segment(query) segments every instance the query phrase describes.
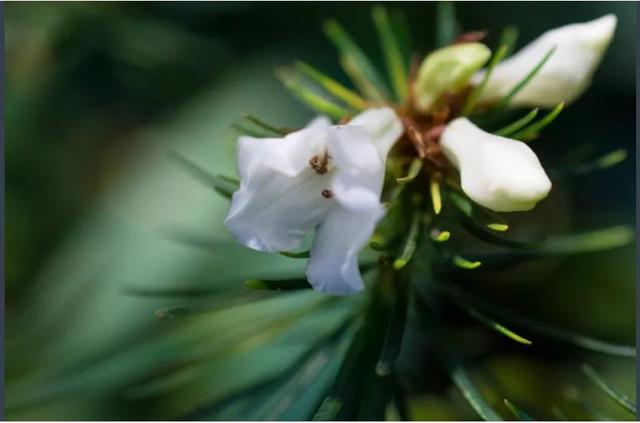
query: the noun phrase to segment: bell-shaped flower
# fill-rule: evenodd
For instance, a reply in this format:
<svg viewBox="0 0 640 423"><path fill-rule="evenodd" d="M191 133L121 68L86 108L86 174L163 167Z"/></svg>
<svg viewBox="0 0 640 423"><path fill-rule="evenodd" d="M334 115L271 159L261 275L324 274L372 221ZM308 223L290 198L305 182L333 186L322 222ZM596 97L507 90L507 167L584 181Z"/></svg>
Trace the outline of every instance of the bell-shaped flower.
<svg viewBox="0 0 640 423"><path fill-rule="evenodd" d="M495 66L479 99L481 101L496 101L507 94L533 70L554 47L555 49L536 75L510 101L511 106L555 107L560 102L570 103L583 93L590 83L593 75L611 41L616 25L616 16L609 14L598 19L584 23L566 25L546 32L530 43L508 59ZM472 79L473 83L478 84L483 80L486 71L480 71Z"/></svg>
<svg viewBox="0 0 640 423"><path fill-rule="evenodd" d="M419 69L417 78L413 88L416 105L421 111L427 111L432 108L444 93L457 90L466 85L475 72L485 64L491 55L490 51L485 45L475 42L452 45L439 49L429 54L423 61Z"/></svg>
<svg viewBox="0 0 640 423"><path fill-rule="evenodd" d="M306 127L281 138L266 139L243 136L238 140L238 166L241 179L239 190L235 192L225 224L239 242L255 250L270 252L290 250L300 247L309 232L316 230L306 269L307 279L316 290L338 295L345 295L364 289L358 266L358 253L367 242L384 211L380 199L384 178L386 156L403 131L402 125L392 108L381 108L364 111L345 125L332 126L328 118L318 117Z"/></svg>
<svg viewBox="0 0 640 423"><path fill-rule="evenodd" d="M531 209L541 200L547 196L551 188L551 183L535 153L523 142L490 134L478 128L466 118L457 118L449 123L440 138L440 145L445 156L459 169L462 189L476 203L498 212L526 211Z"/></svg>

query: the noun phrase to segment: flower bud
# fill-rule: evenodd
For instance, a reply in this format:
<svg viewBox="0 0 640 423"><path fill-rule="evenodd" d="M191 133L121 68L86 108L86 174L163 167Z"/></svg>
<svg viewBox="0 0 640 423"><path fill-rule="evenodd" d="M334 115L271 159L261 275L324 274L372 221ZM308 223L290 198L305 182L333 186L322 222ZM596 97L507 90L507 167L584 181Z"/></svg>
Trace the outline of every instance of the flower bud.
<svg viewBox="0 0 640 423"><path fill-rule="evenodd" d="M537 66L548 52L555 47L554 51L536 75L511 100L511 106L553 107L561 102L570 103L583 93L590 83L594 72L611 41L616 25L616 17L611 14L589 22L564 26L546 32L511 57L496 66L482 92L480 101L497 101L508 93ZM484 79L485 71L476 73L472 80L477 85Z"/></svg>
<svg viewBox="0 0 640 423"><path fill-rule="evenodd" d="M423 111L427 111L437 102L441 95L448 91L454 91L461 88L468 82L472 75L486 63L492 53L484 44L476 43L465 43L453 45L436 50L427 56L423 61L420 67L417 79L413 88L417 107Z"/></svg>
<svg viewBox="0 0 640 423"><path fill-rule="evenodd" d="M526 211L531 209L541 200L547 196L551 188L551 183L534 152L525 143L484 132L465 118L459 118L450 122L441 136L440 143L444 154L460 171L462 189L475 202L494 211L503 212Z"/></svg>

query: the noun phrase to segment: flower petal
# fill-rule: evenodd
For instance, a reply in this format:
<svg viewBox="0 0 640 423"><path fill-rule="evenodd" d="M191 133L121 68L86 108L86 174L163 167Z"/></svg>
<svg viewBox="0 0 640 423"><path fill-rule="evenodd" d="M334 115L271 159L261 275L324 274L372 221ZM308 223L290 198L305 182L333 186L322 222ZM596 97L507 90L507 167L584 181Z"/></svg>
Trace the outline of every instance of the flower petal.
<svg viewBox="0 0 640 423"><path fill-rule="evenodd" d="M373 231L377 222L384 213L381 204L377 207L354 210L347 209L337 204L329 213L325 221L320 225L311 250L311 255L306 270L306 274L310 283L316 290L335 295L346 295L361 291L364 287L361 275L358 266L358 253L367 242Z"/></svg>
<svg viewBox="0 0 640 423"><path fill-rule="evenodd" d="M331 188L335 202L325 221L320 225L312 247L310 260L307 267L307 276L314 289L336 295L347 295L363 289L363 285L358 266L358 252L366 244L379 220L385 212L380 202L380 196L384 179L385 163L374 143L372 143L370 132L362 126L348 125L334 128L329 143L329 150L336 166L336 171L333 177Z"/></svg>
<svg viewBox="0 0 640 423"><path fill-rule="evenodd" d="M481 95L481 101L495 101L504 96L533 69L552 48L557 48L538 73L511 101L512 106L553 107L561 102L570 102L576 99L589 85L594 72L611 41L616 25L616 15L609 14L593 21L563 26L546 32L511 57L495 67ZM472 81L477 84L484 78L484 71L476 74Z"/></svg>
<svg viewBox="0 0 640 423"><path fill-rule="evenodd" d="M484 132L465 118L458 118L449 123L440 140L443 152L450 161L460 170L462 189L473 201L495 211L503 212L524 211L532 209L536 203L547 196L551 188L551 183L534 152L525 143Z"/></svg>
<svg viewBox="0 0 640 423"><path fill-rule="evenodd" d="M320 223L333 203L322 195L322 191L329 187L331 181L329 173L321 175L310 167L309 161L314 155L322 154L328 143L330 121L324 117L315 120L305 128L283 138L263 139L248 137L240 137L238 148L238 165L241 181L240 189L234 193L230 209L225 224L239 242L255 250L272 252L296 248L301 244L306 234Z"/></svg>
<svg viewBox="0 0 640 423"><path fill-rule="evenodd" d="M238 140L238 170L242 181L252 179L255 169L266 167L276 172L292 177L298 175L303 171L309 169L308 161L311 155L320 153L326 146L328 141L327 129L331 126L331 121L323 115L311 121L306 127L281 138L256 138L248 136L241 136Z"/></svg>
<svg viewBox="0 0 640 423"><path fill-rule="evenodd" d="M348 126L360 126L365 128L368 132L370 136L370 140L376 145L381 156L385 160L389 151L402 134L404 130L402 123L396 114L394 110L388 107L372 109L367 110L354 117L348 124Z"/></svg>
<svg viewBox="0 0 640 423"><path fill-rule="evenodd" d="M332 179L331 189L337 202L344 207L356 210L366 208L371 208L379 205L381 192L384 179L385 159L381 157L375 144L371 142L370 133L362 127L355 126L334 127L329 142L329 151L337 169Z"/></svg>

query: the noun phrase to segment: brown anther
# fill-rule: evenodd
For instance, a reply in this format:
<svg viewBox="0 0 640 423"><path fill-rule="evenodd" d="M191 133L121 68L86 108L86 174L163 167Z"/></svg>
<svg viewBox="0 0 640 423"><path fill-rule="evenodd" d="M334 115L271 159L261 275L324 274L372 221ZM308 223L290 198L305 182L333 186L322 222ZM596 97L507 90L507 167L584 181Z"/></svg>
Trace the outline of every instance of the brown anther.
<svg viewBox="0 0 640 423"><path fill-rule="evenodd" d="M325 198L329 199L333 197L333 193L329 190L328 189L324 189L323 191L322 189L321 195Z"/></svg>
<svg viewBox="0 0 640 423"><path fill-rule="evenodd" d="M320 175L328 173L328 163L330 158L329 154L325 151L322 155L318 156L318 155L312 157L308 162L311 168L315 170Z"/></svg>

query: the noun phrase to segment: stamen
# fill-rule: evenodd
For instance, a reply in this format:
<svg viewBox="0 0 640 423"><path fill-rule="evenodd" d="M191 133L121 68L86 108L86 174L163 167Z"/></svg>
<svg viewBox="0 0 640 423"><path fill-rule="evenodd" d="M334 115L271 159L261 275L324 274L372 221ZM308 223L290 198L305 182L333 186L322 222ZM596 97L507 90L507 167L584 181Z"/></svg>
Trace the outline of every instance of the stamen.
<svg viewBox="0 0 640 423"><path fill-rule="evenodd" d="M323 197L329 199L333 197L333 193L329 190L327 189L323 189L321 193Z"/></svg>
<svg viewBox="0 0 640 423"><path fill-rule="evenodd" d="M312 157L309 161L310 167L316 171L320 175L328 173L328 167L330 156L326 149L321 155L317 155Z"/></svg>
<svg viewBox="0 0 640 423"><path fill-rule="evenodd" d="M426 157L426 147L425 141L421 133L413 126L407 126L407 133L410 139L414 145L417 151L420 158Z"/></svg>

